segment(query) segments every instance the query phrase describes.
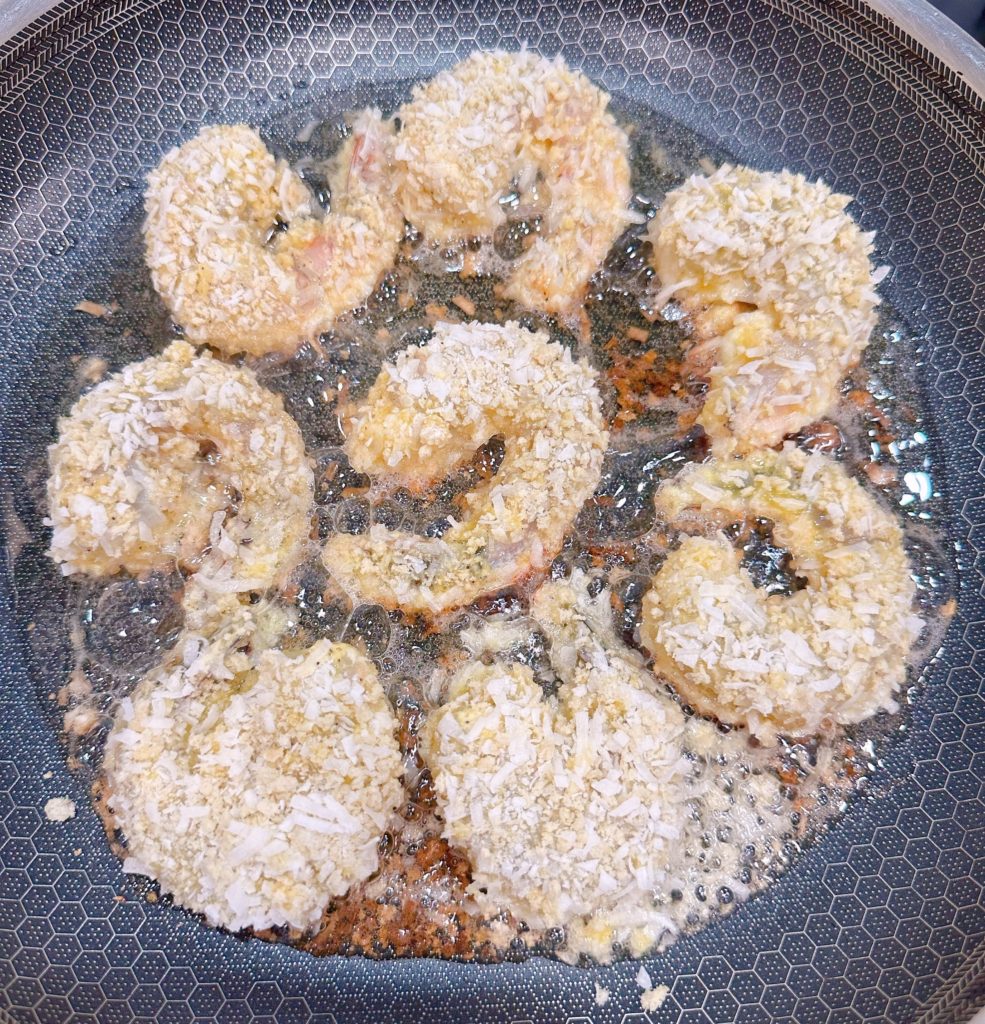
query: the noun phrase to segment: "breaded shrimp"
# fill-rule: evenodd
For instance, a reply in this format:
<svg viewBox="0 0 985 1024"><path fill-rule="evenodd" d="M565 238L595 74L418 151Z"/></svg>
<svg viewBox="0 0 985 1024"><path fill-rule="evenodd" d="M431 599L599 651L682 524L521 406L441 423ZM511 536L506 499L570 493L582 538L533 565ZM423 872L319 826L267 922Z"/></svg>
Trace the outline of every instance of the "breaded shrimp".
<svg viewBox="0 0 985 1024"><path fill-rule="evenodd" d="M809 456L790 446L780 452L764 450L740 459L689 465L659 489L655 501L662 516L687 526L682 514L691 509L722 524L741 518L765 517L773 521L775 540L791 552L795 570L808 585L788 596L766 594L740 565L740 554L723 535L689 536L667 557L644 601L640 637L660 670L696 709L727 723L744 725L765 742L778 735L809 736L863 720L882 709L895 709L894 695L904 681L908 654L923 625L913 606L915 591L899 525L839 464L818 453Z"/></svg>
<svg viewBox="0 0 985 1024"><path fill-rule="evenodd" d="M199 585L217 592L241 592L274 586L297 565L310 532L313 496L313 475L298 426L284 411L281 399L259 385L251 370L229 366L179 340L158 355L130 365L83 396L59 425L59 439L49 448L48 523L53 528L50 553L65 574L110 575L122 569L137 574L181 564L198 570Z"/></svg>
<svg viewBox="0 0 985 1024"><path fill-rule="evenodd" d="M363 301L394 259L403 223L395 204L387 173L392 135L376 111L365 111L358 117L332 175L332 211L322 217L305 185L283 160L276 160L253 129L243 125L209 127L165 157L148 178L144 232L147 261L155 287L190 341L233 353L293 353L304 340L328 329L341 313Z"/></svg>
<svg viewBox="0 0 985 1024"><path fill-rule="evenodd" d="M231 624L201 648L181 643L191 662L154 670L120 704L107 742L104 760L112 810L125 835L129 854L123 870L152 876L179 904L204 915L210 924L235 930L285 925L303 929L315 923L330 899L371 874L378 867L378 842L401 795L402 760L395 734L397 723L371 662L351 645L323 640L301 652L267 650L251 658L232 645L238 635Z"/></svg>
<svg viewBox="0 0 985 1024"><path fill-rule="evenodd" d="M663 928L653 893L663 885L687 798L687 764L679 753L684 720L680 707L663 692L637 655L613 637L608 593L589 598L586 577L577 572L571 580L547 583L533 597L531 614L549 639L551 664L561 681L556 697L546 697L527 665L470 662L452 677L447 702L432 715L423 734L423 749L442 802L445 837L470 853L473 881L469 892L488 913L506 906L532 927L560 927L592 914L591 934L625 939L635 929L649 929L648 945L658 938Z"/></svg>
<svg viewBox="0 0 985 1024"><path fill-rule="evenodd" d="M697 341L691 360L709 377L709 389L699 420L721 452L775 445L781 438L823 415L837 402L839 384L864 350L876 321L876 285L885 271L874 272L870 263L873 235L863 233L845 209L850 197L833 193L826 185L789 172L774 173L724 165L707 178L697 174L669 194L649 227L654 264L666 292L671 289L695 318Z"/></svg>
<svg viewBox="0 0 985 1024"><path fill-rule="evenodd" d="M396 112L400 125L395 151L397 195L404 216L436 243L491 233L506 219L499 199L514 186L525 196L535 188L545 199L542 228L526 252L515 262L505 293L525 306L569 317L580 300L585 285L631 217L627 209L631 194L627 136L607 110L609 97L579 72L570 70L562 59L549 60L531 53L479 52L414 89L413 98Z"/></svg>
<svg viewBox="0 0 985 1024"><path fill-rule="evenodd" d="M438 613L469 602L550 563L581 506L598 484L607 439L595 372L541 332L533 333L512 322L505 325L438 324L428 344L406 350L385 366L354 418L345 447L354 468L365 473L386 474L393 483L419 488L445 475L496 434L506 435L506 452L498 474L467 495L464 514L438 539L373 525L365 535L336 534L326 545L322 560L339 582L360 599L411 612Z"/></svg>

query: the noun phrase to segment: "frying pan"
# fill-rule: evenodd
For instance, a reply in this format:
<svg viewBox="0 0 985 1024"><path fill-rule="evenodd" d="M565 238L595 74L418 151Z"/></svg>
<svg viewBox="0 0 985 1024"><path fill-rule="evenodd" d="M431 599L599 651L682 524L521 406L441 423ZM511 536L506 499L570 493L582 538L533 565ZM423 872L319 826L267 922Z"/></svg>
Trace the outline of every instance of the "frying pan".
<svg viewBox="0 0 985 1024"><path fill-rule="evenodd" d="M107 349L117 328L71 310L83 298L106 300L134 288L140 249L117 244L116 224L139 225L142 176L167 149L207 122L245 120L273 133L300 125L306 109L334 112L381 94L399 99L408 84L480 47L527 45L548 55L559 53L610 90L689 128L732 157L762 167L790 166L858 197L855 212L865 229L878 230L879 259L894 267L882 290L921 341L917 371L939 444L938 472L960 576L960 609L908 712L906 729L885 751L864 797L776 885L728 917L645 961L654 984L667 984L671 993L651 1021L952 1022L968 1019L985 985L985 698L985 353L985 69L970 40L951 32L922 4L870 7L858 0L624 0L499 0L378 3L313 0L69 0L41 15L31 4L6 5L0 61L0 436L7 571L0 577L0 1018L17 1022L398 1021L642 1021L634 961L585 970L542 959L494 965L415 960L317 959L288 948L215 932L176 908L118 896L126 888L80 780L66 770L47 696L67 671L64 650L31 640L40 627L29 578L44 566L37 465L63 405L73 357ZM41 808L55 795L74 798L79 813L62 826L48 823ZM122 345L121 362L142 352L138 329ZM596 980L611 992L606 1006L594 1001Z"/></svg>

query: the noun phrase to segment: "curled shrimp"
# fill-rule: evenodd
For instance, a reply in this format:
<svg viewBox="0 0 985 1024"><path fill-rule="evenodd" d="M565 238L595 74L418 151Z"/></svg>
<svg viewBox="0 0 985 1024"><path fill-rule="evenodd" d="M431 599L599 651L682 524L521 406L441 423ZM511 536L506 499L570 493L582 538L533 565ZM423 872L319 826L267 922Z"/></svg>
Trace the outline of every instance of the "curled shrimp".
<svg viewBox="0 0 985 1024"><path fill-rule="evenodd" d="M332 211L321 217L306 186L284 161L275 159L254 130L244 125L210 127L168 154L148 177L144 233L147 261L154 285L189 340L231 353L293 353L304 340L328 329L341 313L363 301L394 259L403 223L392 197L387 172L391 134L376 111L365 111L358 117L332 174Z"/></svg>
<svg viewBox="0 0 985 1024"><path fill-rule="evenodd" d="M378 869L378 841L401 798L402 761L395 735L397 722L371 662L351 645L321 640L305 651L245 653L250 643L259 649L258 625L242 607L207 639L186 634L177 646L181 659L150 672L119 704L106 745L104 763L112 811L127 840L125 871L154 877L179 904L204 915L210 924L233 930L287 925L302 929L314 924L329 901Z"/></svg>
<svg viewBox="0 0 985 1024"><path fill-rule="evenodd" d="M824 415L837 400L839 384L865 348L876 321L877 285L885 270L873 272L870 262L873 235L862 232L845 209L850 197L834 193L822 182L809 182L799 174L763 172L725 165L709 176L695 175L669 194L648 229L654 252L654 263L666 293L676 295L694 316L698 341L690 356L699 371L707 372L709 388L699 420L720 451L776 445L783 436Z"/></svg>
<svg viewBox="0 0 985 1024"><path fill-rule="evenodd" d="M627 209L631 193L627 137L607 109L609 97L559 58L551 61L532 53L477 52L458 65L415 88L413 98L396 112L400 127L394 152L397 196L405 217L432 240L442 242L491 233L506 220L500 198L512 189L536 205L544 220L528 249L516 260L506 287L507 296L528 307L563 316L572 314L586 283L631 217Z"/></svg>
<svg viewBox="0 0 985 1024"><path fill-rule="evenodd" d="M356 411L345 447L354 468L367 474L386 474L392 483L419 488L451 471L497 433L506 436L506 452L498 474L465 496L463 515L441 537L427 538L374 524L365 535L336 534L325 545L323 563L341 584L363 600L410 612L438 613L466 603L545 566L556 553L577 512L598 483L607 439L595 372L541 332L533 333L512 322L504 325L438 324L428 344L405 350L383 368L364 403Z"/></svg>
<svg viewBox="0 0 985 1024"><path fill-rule="evenodd" d="M584 574L575 573L571 580L545 583L531 601L531 615L549 640L551 666L561 682L555 696L547 696L528 665L470 662L451 677L447 702L432 714L422 736L424 752L442 802L445 837L467 850L472 866L471 895L488 913L506 907L534 928L567 926L590 914L593 921L581 925L597 947L606 951L615 937L625 940L634 932L633 943L645 948L658 939L664 927L652 893L664 885L687 795L688 770L678 742L685 724L680 707L659 689L639 656L614 637L607 591L591 599Z"/></svg>
<svg viewBox="0 0 985 1024"><path fill-rule="evenodd" d="M198 570L199 586L218 592L233 593L266 588L279 582L299 562L311 528L313 476L298 426L284 411L281 398L261 387L250 370L227 365L179 340L158 355L130 365L83 396L59 425L59 437L49 450L48 522L52 529L50 554L66 574L110 575L122 569L137 574L181 564Z"/></svg>
<svg viewBox="0 0 985 1024"><path fill-rule="evenodd" d="M908 655L923 626L913 607L915 591L898 523L837 462L787 446L783 451L762 450L742 459L690 465L657 491L657 510L673 522L690 509L719 523L761 516L773 521L775 541L789 550L797 573L807 585L789 596L767 595L740 565L740 554L722 534L686 537L658 571L644 602L640 636L659 669L697 710L731 724L744 725L761 740L772 741L776 735L809 736L895 708L894 695L905 678Z"/></svg>

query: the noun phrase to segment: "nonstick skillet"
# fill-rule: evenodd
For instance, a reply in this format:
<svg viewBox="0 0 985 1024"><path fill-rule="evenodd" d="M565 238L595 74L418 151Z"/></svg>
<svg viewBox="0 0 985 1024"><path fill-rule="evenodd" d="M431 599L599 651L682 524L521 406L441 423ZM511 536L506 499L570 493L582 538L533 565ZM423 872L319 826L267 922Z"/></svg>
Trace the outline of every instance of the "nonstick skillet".
<svg viewBox="0 0 985 1024"><path fill-rule="evenodd" d="M273 133L312 106L340 112L357 100L398 101L409 84L479 47L527 45L548 55L560 53L617 96L686 127L726 154L759 167L792 167L858 197L855 213L865 228L878 231L879 259L894 269L881 288L920 342L917 373L939 448L937 465L960 588L958 611L939 654L914 692L904 727L838 825L762 896L644 963L653 981L671 989L652 1021L957 1022L969 1017L985 987L985 417L985 66L975 47L918 3L866 5L861 0L506 2L369 3L70 0L46 11L15 3L1 17L10 37L0 49L0 442L7 569L0 586L0 1021L120 1021L597 1022L642 1021L636 961L585 969L543 959L493 965L424 960L317 959L287 947L227 935L166 904L119 898L122 874L79 779L67 771L48 699L66 671L64 648L39 642L29 580L44 569L38 462L65 402L67 367L105 343L106 320L72 313L75 303L124 283L139 252L108 244L120 223L139 224L142 177L166 150L205 123L243 119ZM77 817L56 827L42 809L53 795L75 799ZM611 993L606 1006L595 1003L596 981ZM120 360L141 355L138 338Z"/></svg>

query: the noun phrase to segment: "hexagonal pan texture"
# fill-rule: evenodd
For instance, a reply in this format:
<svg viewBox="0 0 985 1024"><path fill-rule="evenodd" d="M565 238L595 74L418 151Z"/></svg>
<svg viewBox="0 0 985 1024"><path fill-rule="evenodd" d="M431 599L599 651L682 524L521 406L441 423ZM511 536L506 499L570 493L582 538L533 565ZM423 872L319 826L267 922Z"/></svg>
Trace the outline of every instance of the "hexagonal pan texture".
<svg viewBox="0 0 985 1024"><path fill-rule="evenodd" d="M764 167L792 166L856 196L860 222L879 233L880 257L895 268L883 289L919 337L926 402L940 429L952 538L960 547L962 590L959 614L912 710L912 723L871 781L880 798L862 801L774 887L738 912L646 962L653 981L672 989L653 1021L870 1021L959 1020L970 1005L975 950L985 934L985 701L981 695L985 648L985 353L985 110L971 89L926 51L855 0L666 0L379 3L289 0L75 0L57 7L0 49L0 451L7 481L3 496L9 559L32 555L16 520L37 516L36 496L23 477L53 435L70 357L87 351L99 324L68 311L122 271L129 256L104 245L111 224L139 221L141 178L166 150L205 122L243 120L269 127L312 98L392 92L479 47L528 45L564 57L606 86L685 124L741 160ZM485 967L433 961L316 960L286 947L238 940L164 904L114 900L122 878L86 796L65 767L43 699L65 665L31 663L26 640L30 617L13 578L0 585L0 1016L18 1021L366 1021L641 1021L635 962L585 971L542 960ZM64 826L48 824L41 809L50 795L73 795L80 814ZM611 991L607 1006L595 1005L594 981ZM941 989L941 1012L926 1009Z"/></svg>

